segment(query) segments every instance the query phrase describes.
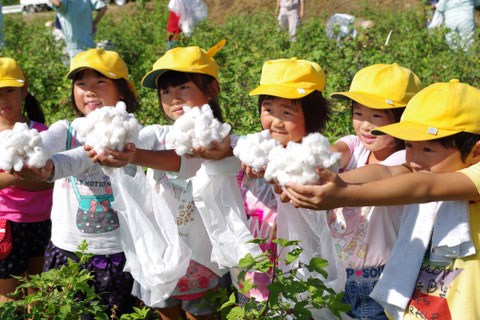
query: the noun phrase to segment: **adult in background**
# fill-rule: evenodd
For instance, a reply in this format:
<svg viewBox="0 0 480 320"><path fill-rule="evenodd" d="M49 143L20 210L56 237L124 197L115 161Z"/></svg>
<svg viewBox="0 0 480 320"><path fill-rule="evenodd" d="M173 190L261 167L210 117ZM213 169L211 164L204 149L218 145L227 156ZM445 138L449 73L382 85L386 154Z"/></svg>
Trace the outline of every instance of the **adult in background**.
<svg viewBox="0 0 480 320"><path fill-rule="evenodd" d="M53 4L52 8L56 11L64 36L65 36L66 48L71 61L77 54L91 48L95 48L94 36L96 33L98 23L105 13L107 9L106 3L101 0L48 0ZM92 11L98 11L98 12L94 20Z"/></svg>
<svg viewBox="0 0 480 320"><path fill-rule="evenodd" d="M277 4L275 12L275 17L278 18L279 24L283 31L286 31L288 26L288 30L290 37L290 42L296 42L296 30L304 16L304 12L305 0L277 0Z"/></svg>
<svg viewBox="0 0 480 320"><path fill-rule="evenodd" d="M480 6L480 0L440 0L435 4L433 5L438 11L444 15L445 26L452 31L446 35L446 40L449 46L453 48L460 48L466 51L473 43L473 35L475 31L475 21L474 8Z"/></svg>

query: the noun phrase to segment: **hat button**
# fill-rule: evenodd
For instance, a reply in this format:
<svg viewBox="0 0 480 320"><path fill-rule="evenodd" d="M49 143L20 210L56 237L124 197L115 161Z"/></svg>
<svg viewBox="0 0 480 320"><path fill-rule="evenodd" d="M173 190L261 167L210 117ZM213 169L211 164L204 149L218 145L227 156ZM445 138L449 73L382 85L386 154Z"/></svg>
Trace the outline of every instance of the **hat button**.
<svg viewBox="0 0 480 320"><path fill-rule="evenodd" d="M297 61L299 59L296 57L294 57L289 60L293 61Z"/></svg>
<svg viewBox="0 0 480 320"><path fill-rule="evenodd" d="M398 66L398 63L392 63L392 66Z"/></svg>
<svg viewBox="0 0 480 320"><path fill-rule="evenodd" d="M460 80L458 79L452 79L451 78L450 83L460 83Z"/></svg>

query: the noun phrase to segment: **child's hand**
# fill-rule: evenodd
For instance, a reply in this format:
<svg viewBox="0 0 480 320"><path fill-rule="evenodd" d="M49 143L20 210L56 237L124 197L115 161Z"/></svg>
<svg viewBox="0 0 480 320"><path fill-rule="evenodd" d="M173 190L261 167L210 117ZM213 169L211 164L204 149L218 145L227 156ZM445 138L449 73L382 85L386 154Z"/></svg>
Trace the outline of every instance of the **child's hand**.
<svg viewBox="0 0 480 320"><path fill-rule="evenodd" d="M23 179L29 181L38 182L43 181L48 178L49 178L52 173L54 166L53 162L50 158L43 167L39 169L37 168L25 165L24 166L21 172L19 173L22 178Z"/></svg>
<svg viewBox="0 0 480 320"><path fill-rule="evenodd" d="M252 168L246 165L242 162L242 168L245 172L247 175L247 177L252 179L257 178L262 178L264 177L265 169L264 167L263 170L259 171L255 170Z"/></svg>
<svg viewBox="0 0 480 320"><path fill-rule="evenodd" d="M135 143L127 143L125 146L123 151L117 151L107 148L104 153L98 154L89 146L85 145L84 149L92 160L92 162L98 162L100 165L105 166L117 168L123 167L129 164L132 160L135 154L136 148Z"/></svg>
<svg viewBox="0 0 480 320"><path fill-rule="evenodd" d="M227 157L233 156L233 150L230 144L230 138L228 134L221 142L215 141L212 142L212 147L210 148L201 147L201 146L197 149L191 148L189 151L196 157L202 158L208 160L219 160L223 159Z"/></svg>
<svg viewBox="0 0 480 320"><path fill-rule="evenodd" d="M295 207L301 207L316 210L327 210L343 206L342 193L348 185L336 174L326 168L316 168L317 173L320 177L320 181L321 185L302 185L294 183L287 183L284 188L282 193L281 200L284 202L290 201Z"/></svg>

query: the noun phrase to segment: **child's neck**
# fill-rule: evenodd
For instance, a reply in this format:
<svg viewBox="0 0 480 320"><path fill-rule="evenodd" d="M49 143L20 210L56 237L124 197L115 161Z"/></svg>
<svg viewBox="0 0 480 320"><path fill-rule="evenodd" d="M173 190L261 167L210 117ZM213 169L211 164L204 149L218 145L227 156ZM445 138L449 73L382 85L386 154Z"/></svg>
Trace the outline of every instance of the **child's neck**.
<svg viewBox="0 0 480 320"><path fill-rule="evenodd" d="M21 114L16 118L14 119L7 119L0 117L0 131L11 129L13 129L14 126L16 122L21 122L25 123L30 124L30 123L26 117Z"/></svg>
<svg viewBox="0 0 480 320"><path fill-rule="evenodd" d="M382 162L395 152L396 151L391 149L387 148L389 149L385 149L377 151L371 151L368 157L366 165L367 164L378 164Z"/></svg>

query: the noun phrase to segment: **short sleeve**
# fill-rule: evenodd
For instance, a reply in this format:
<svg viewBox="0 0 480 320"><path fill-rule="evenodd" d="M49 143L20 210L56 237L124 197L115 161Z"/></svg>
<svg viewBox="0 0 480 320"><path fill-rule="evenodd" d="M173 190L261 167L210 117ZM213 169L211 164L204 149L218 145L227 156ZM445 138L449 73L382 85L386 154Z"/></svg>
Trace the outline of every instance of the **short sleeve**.
<svg viewBox="0 0 480 320"><path fill-rule="evenodd" d="M478 163L466 168L459 171L459 172L464 174L474 183L476 187L480 194L480 163Z"/></svg>
<svg viewBox="0 0 480 320"><path fill-rule="evenodd" d="M66 0L61 0L61 2L60 6L57 7L56 5L52 3L51 6L54 11L59 13L62 14L66 12L67 10L68 5L68 1Z"/></svg>
<svg viewBox="0 0 480 320"><path fill-rule="evenodd" d="M107 5L106 4L104 1L100 0L91 0L92 9L95 10L99 10Z"/></svg>

